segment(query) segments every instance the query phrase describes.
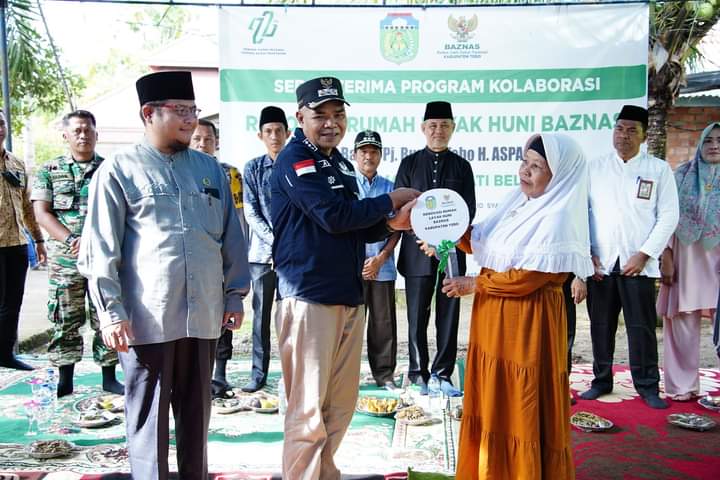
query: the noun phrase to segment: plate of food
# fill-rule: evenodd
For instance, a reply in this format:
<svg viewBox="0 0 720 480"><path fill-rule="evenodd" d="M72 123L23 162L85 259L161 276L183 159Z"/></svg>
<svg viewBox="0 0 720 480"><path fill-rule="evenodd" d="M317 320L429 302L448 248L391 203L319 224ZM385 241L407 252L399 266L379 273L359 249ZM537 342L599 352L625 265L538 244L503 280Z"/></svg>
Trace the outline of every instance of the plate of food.
<svg viewBox="0 0 720 480"><path fill-rule="evenodd" d="M100 428L108 426L113 423L114 423L117 417L108 411L102 410L90 410L80 414L80 416L73 423L78 426L84 428Z"/></svg>
<svg viewBox="0 0 720 480"><path fill-rule="evenodd" d="M613 427L613 422L607 419L598 416L589 412L584 412L580 411L571 416L570 420L571 424L580 430L586 432L601 432L609 430Z"/></svg>
<svg viewBox="0 0 720 480"><path fill-rule="evenodd" d="M265 413L269 414L279 412L278 403L279 403L277 399L269 398L259 398L260 405L258 408L257 406L253 407L253 411L257 413Z"/></svg>
<svg viewBox="0 0 720 480"><path fill-rule="evenodd" d="M716 412L720 412L720 396L712 396L708 394L707 396L698 399L698 403L705 408Z"/></svg>
<svg viewBox="0 0 720 480"><path fill-rule="evenodd" d="M368 396L359 398L356 408L356 411L370 416L387 417L391 417L396 414L398 403L398 399L394 398L385 398Z"/></svg>
<svg viewBox="0 0 720 480"><path fill-rule="evenodd" d="M415 405L396 410L395 420L408 425L424 425L433 421L433 417L426 414L426 413L422 407Z"/></svg>
<svg viewBox="0 0 720 480"><path fill-rule="evenodd" d="M667 420L670 424L683 428L699 431L706 431L712 429L717 425L715 421L709 417L692 413L680 413L668 415Z"/></svg>
<svg viewBox="0 0 720 480"><path fill-rule="evenodd" d="M124 412L124 397L120 395L104 395L96 398L96 406L101 409L106 410L112 413L120 413Z"/></svg>
<svg viewBox="0 0 720 480"><path fill-rule="evenodd" d="M64 440L40 440L31 443L27 446L26 450L29 456L36 459L46 459L64 457L69 455L76 448L74 444Z"/></svg>
<svg viewBox="0 0 720 480"><path fill-rule="evenodd" d="M241 400L237 398L217 398L212 400L212 405L213 409L219 414L230 414L245 410L249 410L248 406Z"/></svg>

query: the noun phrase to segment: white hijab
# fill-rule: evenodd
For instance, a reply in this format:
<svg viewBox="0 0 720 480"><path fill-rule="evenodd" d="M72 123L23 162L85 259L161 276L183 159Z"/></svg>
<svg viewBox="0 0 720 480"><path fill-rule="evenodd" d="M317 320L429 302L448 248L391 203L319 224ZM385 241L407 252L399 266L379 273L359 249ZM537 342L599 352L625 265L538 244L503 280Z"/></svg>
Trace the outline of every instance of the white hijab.
<svg viewBox="0 0 720 480"><path fill-rule="evenodd" d="M482 266L501 272L511 269L520 269L552 273L571 272L583 279L594 274L590 251L588 207L588 168L583 152L577 143L567 136L555 134L532 135L525 146L523 154L534 139L540 136L546 153L545 157L553 176L544 193L535 199L528 198L519 188L509 194L491 215L479 224L473 226L471 241L474 258Z"/></svg>

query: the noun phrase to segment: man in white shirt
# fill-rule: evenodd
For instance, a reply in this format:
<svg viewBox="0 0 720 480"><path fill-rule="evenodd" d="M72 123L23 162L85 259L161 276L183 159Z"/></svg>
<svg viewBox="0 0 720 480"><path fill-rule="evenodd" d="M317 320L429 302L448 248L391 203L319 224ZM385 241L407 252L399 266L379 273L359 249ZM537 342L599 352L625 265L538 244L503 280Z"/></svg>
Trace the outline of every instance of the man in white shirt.
<svg viewBox="0 0 720 480"><path fill-rule="evenodd" d="M614 152L594 159L589 163L590 179L589 197L592 258L596 273L588 283L587 301L591 324L594 380L590 389L580 395L582 399L593 400L613 390L612 367L618 316L622 308L628 337L630 365L634 386L647 405L653 408L668 408L667 402L658 396L659 375L656 332L655 291L655 279L660 277L658 259L677 225L679 214L678 197L672 171L666 162L640 151L640 147L647 137L648 114L646 109L626 104L619 114L613 132Z"/></svg>

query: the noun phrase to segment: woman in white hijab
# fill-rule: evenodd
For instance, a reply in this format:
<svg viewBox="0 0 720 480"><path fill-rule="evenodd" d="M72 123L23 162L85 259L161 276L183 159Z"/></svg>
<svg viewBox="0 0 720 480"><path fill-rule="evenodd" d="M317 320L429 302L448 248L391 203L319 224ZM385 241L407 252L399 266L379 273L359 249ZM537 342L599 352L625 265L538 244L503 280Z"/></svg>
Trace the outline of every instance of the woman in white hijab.
<svg viewBox="0 0 720 480"><path fill-rule="evenodd" d="M471 251L482 269L478 276L445 279L443 290L449 296L475 294L466 371L464 407L460 439L457 478L540 478L558 480L574 478L569 419L570 408L566 350L566 319L562 286L569 272L583 279L593 274L590 252L587 191L588 177L584 155L576 142L566 136L544 134L531 136L524 150L524 159L519 170L521 187L509 195L496 211L466 234L459 247Z"/></svg>

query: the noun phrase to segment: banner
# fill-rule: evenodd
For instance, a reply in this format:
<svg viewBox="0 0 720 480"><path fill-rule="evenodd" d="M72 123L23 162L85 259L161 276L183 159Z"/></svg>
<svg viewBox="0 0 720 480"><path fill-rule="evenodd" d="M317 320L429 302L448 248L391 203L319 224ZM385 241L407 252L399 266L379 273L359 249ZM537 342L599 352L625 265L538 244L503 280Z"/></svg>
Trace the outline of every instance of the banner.
<svg viewBox="0 0 720 480"><path fill-rule="evenodd" d="M221 105L221 160L239 166L265 151L257 137L259 110L270 104L285 109L291 128L295 128L295 88L306 79L329 75L341 78L348 103L348 130L339 150L352 160L352 141L359 130L372 129L381 133L384 149L379 174L393 179L401 158L425 146L425 139L420 127L426 101L443 100L452 102L456 128L449 147L471 163L475 179L478 220L484 217L509 190L519 185L517 174L525 141L533 132L563 132L578 140L589 158L612 150L613 120L623 104L646 105L647 79L648 4L609 4L552 6L411 8L369 7L319 7L315 8L269 7L219 8Z"/></svg>

